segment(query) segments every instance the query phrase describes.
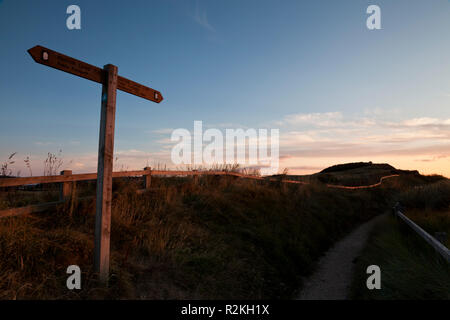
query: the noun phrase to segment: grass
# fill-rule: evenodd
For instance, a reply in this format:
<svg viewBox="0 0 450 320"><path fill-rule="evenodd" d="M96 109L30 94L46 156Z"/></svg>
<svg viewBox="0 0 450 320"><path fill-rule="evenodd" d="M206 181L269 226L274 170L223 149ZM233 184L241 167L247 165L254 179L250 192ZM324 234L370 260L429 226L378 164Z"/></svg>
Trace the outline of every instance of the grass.
<svg viewBox="0 0 450 320"><path fill-rule="evenodd" d="M108 290L96 283L92 267L95 201L75 201L60 206L56 211L22 217L0 219L0 256L5 257L0 260L0 299L117 299L130 298L163 299L275 299L290 298L301 285L301 278L311 273L319 256L335 242L356 226L392 205L389 188L354 191L328 189L320 184L282 186L278 183L273 183L212 176L200 178L197 184L190 178L152 178L152 191L136 194L137 182L131 179L115 180L112 219L111 281ZM83 272L82 291L68 291L65 286L67 265L78 264Z"/></svg>
<svg viewBox="0 0 450 320"><path fill-rule="evenodd" d="M239 179L233 177L203 176L197 181L191 178L164 178L152 177L152 189L142 194L135 193L142 183L134 178L114 179L113 191L111 249L111 276L109 288L104 288L96 282L96 274L92 271L95 200L78 201L74 198L53 211L34 215L0 219L0 299L289 299L302 287L301 279L313 271L320 256L332 245L359 224L392 207L400 195L407 200L407 190L426 189L428 185L441 182L444 178L405 174L398 178L388 180L379 188L355 190L332 189L313 179L309 185L284 184L274 182ZM0 206L7 207L32 203L57 196L57 190L26 191L11 188L0 193ZM82 290L69 291L66 287L66 267L72 264L80 265L82 272ZM76 193L79 197L95 193L95 183L77 183Z"/></svg>
<svg viewBox="0 0 450 320"><path fill-rule="evenodd" d="M353 298L360 299L442 299L446 300L450 299L450 265L436 254L429 245L401 221L390 217L375 228L362 255L357 261L357 270L353 285ZM418 179L415 184L411 185L411 177L406 177L394 183L403 190L398 197L403 213L431 235L437 232L447 232L447 238L443 243L448 247L450 243L450 181L439 176L429 176ZM372 264L380 266L382 275L381 279L382 285L382 290L368 290L365 285L366 276L365 269ZM410 184L410 188L404 188L405 184Z"/></svg>
<svg viewBox="0 0 450 320"><path fill-rule="evenodd" d="M431 247L405 225L390 215L373 230L362 256L358 258L355 275L352 286L352 299L375 300L450 300L450 267L448 263L435 253ZM378 265L381 270L381 290L368 290L366 286L366 268L370 265Z"/></svg>
<svg viewBox="0 0 450 320"><path fill-rule="evenodd" d="M450 206L450 180L446 180L440 179L440 176L430 176L431 179L435 179L436 181L432 183L423 185L418 185L403 192L399 199L402 205L406 210L410 209L433 210L447 210Z"/></svg>
<svg viewBox="0 0 450 320"><path fill-rule="evenodd" d="M397 174L403 175L402 181L405 183L408 179L411 182L406 184L408 188L412 185L417 185L422 179L422 183L429 183L433 179L439 180L444 178L440 176L422 176L416 171L399 170L387 164L376 164L369 162L360 162L358 163L350 163L332 166L312 175L294 176L296 175L287 175L287 178L293 180L299 180L305 182L317 182L327 184L350 186L361 186L375 184L379 182L382 177Z"/></svg>
<svg viewBox="0 0 450 320"><path fill-rule="evenodd" d="M406 215L423 229L433 236L437 232L444 232L447 234L447 238L443 245L450 247L450 180L438 180L438 181L430 184L415 186L415 187L405 191L399 197L400 202L404 209L403 210Z"/></svg>
<svg viewBox="0 0 450 320"><path fill-rule="evenodd" d="M410 209L405 213L408 217L428 233L433 236L437 233L446 232L446 238L443 244L448 248L450 248L450 209L445 210L417 209Z"/></svg>
<svg viewBox="0 0 450 320"><path fill-rule="evenodd" d="M3 188L6 190L0 191L0 210L4 209L27 206L28 205L38 204L48 202L58 201L60 190L58 184L47 184L45 185L41 185L21 187L18 188L12 187ZM75 191L78 197L83 197L95 194L95 190L96 186L95 181L80 181L76 183L76 189Z"/></svg>

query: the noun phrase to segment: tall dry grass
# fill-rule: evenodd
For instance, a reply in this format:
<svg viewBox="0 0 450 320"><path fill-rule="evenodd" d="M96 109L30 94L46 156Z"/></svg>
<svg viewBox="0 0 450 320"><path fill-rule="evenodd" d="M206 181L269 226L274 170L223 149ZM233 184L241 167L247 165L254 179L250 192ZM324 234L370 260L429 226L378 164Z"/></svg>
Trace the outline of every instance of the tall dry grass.
<svg viewBox="0 0 450 320"><path fill-rule="evenodd" d="M190 177L152 178L152 188L141 195L135 192L142 187L142 181L132 178L114 179L113 190L110 287L106 289L99 285L92 269L95 204L95 200L79 201L74 198L53 211L22 217L0 219L0 299L108 299L131 298L158 299L234 299L291 298L301 286L302 279L314 270L317 259L334 243L357 225L391 208L402 191L429 183L429 178L406 176L387 182L382 187L364 190L343 190L326 188L322 183L312 180L310 185L284 184L280 181L273 182L241 179L228 176L202 176L197 179ZM66 287L66 267L72 264L80 265L82 273L82 291L69 291ZM77 194L94 194L95 184L81 184L77 185ZM9 198L14 199L14 191L10 192Z"/></svg>
<svg viewBox="0 0 450 320"><path fill-rule="evenodd" d="M112 216L111 257L111 279L109 289L104 289L96 283L92 268L95 201L73 201L62 205L55 211L23 217L0 219L0 299L79 299L114 298L179 299L191 298L224 299L288 298L301 286L301 279L312 271L318 257L337 240L358 224L383 211L392 204L386 189L356 191L332 190L315 183L307 186L291 185L280 188L280 182L264 182L227 177L203 176L196 181L190 178L152 178L152 190L142 194L135 193L142 183L132 179L115 179ZM65 285L67 265L78 264L83 272L82 291L68 291Z"/></svg>
<svg viewBox="0 0 450 320"><path fill-rule="evenodd" d="M444 232L448 235L443 244L450 248L450 180L441 180L429 184L416 186L401 193L399 200L404 209L403 210L406 215L426 231L432 235L433 235L437 232Z"/></svg>

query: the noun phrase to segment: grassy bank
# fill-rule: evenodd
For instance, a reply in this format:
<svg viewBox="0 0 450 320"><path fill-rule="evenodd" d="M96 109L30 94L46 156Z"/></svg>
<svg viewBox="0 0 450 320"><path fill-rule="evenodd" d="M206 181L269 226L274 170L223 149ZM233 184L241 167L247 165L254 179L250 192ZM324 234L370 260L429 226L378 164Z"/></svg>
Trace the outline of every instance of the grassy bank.
<svg viewBox="0 0 450 320"><path fill-rule="evenodd" d="M450 180L444 180L422 186L418 186L410 189L402 193L399 199L403 207L403 210L406 215L423 229L433 236L437 232L444 232L448 235L443 244L450 248Z"/></svg>
<svg viewBox="0 0 450 320"><path fill-rule="evenodd" d="M364 250L362 256L358 258L355 275L352 286L352 299L394 300L427 299L450 299L450 267L447 262L437 255L427 243L400 221L396 220L393 216L389 216L374 229ZM381 290L368 290L366 286L367 275L366 268L370 265L378 265L381 270Z"/></svg>
<svg viewBox="0 0 450 320"><path fill-rule="evenodd" d="M294 185L284 186L240 179L205 177L196 182L184 179L152 179L153 190L144 194L136 194L137 185L132 181L116 183L113 202L111 284L109 289L103 289L96 283L92 268L95 201L74 202L63 205L55 211L23 217L6 218L0 221L0 299L45 299L114 298L179 299L189 298L226 299L290 298L301 285L301 277L310 274L318 257L336 241L356 226L392 205L390 188L352 191L330 189L318 184L304 186ZM68 291L65 286L67 265L78 264L83 272L82 291Z"/></svg>
<svg viewBox="0 0 450 320"><path fill-rule="evenodd" d="M353 298L358 299L450 299L450 266L421 238L401 221L390 216L373 230L362 256L358 259L357 270L353 284ZM431 235L437 232L446 232L450 236L450 181L438 176L430 176L425 178L429 183L412 183L404 178L396 183L402 184L406 183L410 185L408 189L403 187L397 198L401 204L401 211ZM373 264L381 267L381 290L368 290L366 286L366 267ZM450 245L448 237L445 245Z"/></svg>

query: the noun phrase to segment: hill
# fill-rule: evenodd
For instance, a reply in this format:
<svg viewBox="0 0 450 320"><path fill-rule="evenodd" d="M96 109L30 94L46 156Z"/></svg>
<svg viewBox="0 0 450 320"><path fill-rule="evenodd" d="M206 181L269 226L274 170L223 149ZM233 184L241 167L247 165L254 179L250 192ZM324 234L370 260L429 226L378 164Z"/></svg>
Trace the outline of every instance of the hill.
<svg viewBox="0 0 450 320"><path fill-rule="evenodd" d="M369 169L378 168L376 169L385 170L396 170L394 167L388 164L374 164L370 161L371 162L361 162L349 163L333 165L333 166L324 169L319 173L323 173L340 172L345 171L362 168Z"/></svg>
<svg viewBox="0 0 450 320"><path fill-rule="evenodd" d="M419 172L415 170L411 171L407 170L400 170L388 164L384 163L379 164L370 162L357 162L353 163L338 164L324 169L317 173L309 175L285 175L286 179L302 181L312 183L318 183L351 186L358 186L374 184L379 182L382 177L396 174L420 176Z"/></svg>

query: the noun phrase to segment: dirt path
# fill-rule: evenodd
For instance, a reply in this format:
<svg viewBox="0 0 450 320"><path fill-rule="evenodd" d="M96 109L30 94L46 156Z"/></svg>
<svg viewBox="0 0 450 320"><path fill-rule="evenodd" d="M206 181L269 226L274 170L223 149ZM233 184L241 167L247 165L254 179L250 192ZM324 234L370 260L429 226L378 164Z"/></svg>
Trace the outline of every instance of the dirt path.
<svg viewBox="0 0 450 320"><path fill-rule="evenodd" d="M303 288L297 299L300 300L339 300L346 299L348 295L354 269L354 259L358 257L366 242L369 234L373 226L386 216L385 214L376 217L358 227L342 240L338 242L330 249L326 253L319 262L317 270L310 278L305 281Z"/></svg>

